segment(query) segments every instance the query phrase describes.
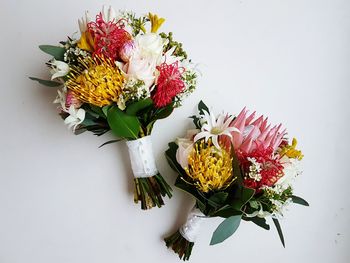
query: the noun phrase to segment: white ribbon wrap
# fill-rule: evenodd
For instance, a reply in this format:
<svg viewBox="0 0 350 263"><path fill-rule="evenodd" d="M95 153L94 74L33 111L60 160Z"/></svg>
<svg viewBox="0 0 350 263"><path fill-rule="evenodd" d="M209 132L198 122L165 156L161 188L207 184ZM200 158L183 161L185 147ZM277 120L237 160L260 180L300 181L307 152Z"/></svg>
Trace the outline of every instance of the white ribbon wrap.
<svg viewBox="0 0 350 263"><path fill-rule="evenodd" d="M141 178L150 177L155 175L159 172L156 167L155 161L153 153L152 146L151 136L147 136L136 140L128 141L126 143L128 147L131 164L133 172L135 178Z"/></svg>
<svg viewBox="0 0 350 263"><path fill-rule="evenodd" d="M198 208L194 207L190 212L187 218L187 220L185 224L179 229L180 234L188 241L191 242L195 242L196 239L199 232L200 226L202 222L206 217Z"/></svg>

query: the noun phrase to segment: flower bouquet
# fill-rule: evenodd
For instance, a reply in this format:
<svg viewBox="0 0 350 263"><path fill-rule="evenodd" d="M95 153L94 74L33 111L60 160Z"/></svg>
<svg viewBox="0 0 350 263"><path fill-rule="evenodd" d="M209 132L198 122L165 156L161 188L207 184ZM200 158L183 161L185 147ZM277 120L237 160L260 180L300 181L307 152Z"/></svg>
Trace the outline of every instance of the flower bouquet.
<svg viewBox="0 0 350 263"><path fill-rule="evenodd" d="M59 104L59 111L66 124L77 134L86 131L90 131L99 136L111 130L117 138L102 145L125 139L129 150L135 185L134 198L135 202L141 201L141 209L148 209L156 206L161 207L164 203L162 196L171 197L171 188L159 173L156 167L152 151L151 135L152 129L156 121L167 117L172 113L173 109L181 105L182 100L195 89L197 76L193 66L181 44L173 39L172 33L157 33L164 20L153 14L137 17L132 12L122 12L118 14L111 8L104 8L93 21L87 12L83 18L79 20L80 37L70 37L65 41L60 42L61 46L42 45L38 47L53 57L47 64L52 74L51 80L44 80L37 78L30 78L46 86L55 87L63 87L58 90L58 96L54 102Z"/></svg>
<svg viewBox="0 0 350 263"><path fill-rule="evenodd" d="M178 175L175 185L193 196L197 202L189 215L186 223L173 234L165 239L167 247L171 247L184 261L189 259L201 223L208 217L221 217L225 219L213 233L210 244L214 245L223 241L232 235L238 228L241 220L252 222L266 230L270 228L266 221L266 217L271 217L275 225L284 247L284 240L278 219L282 217L286 207L292 202L304 205L309 205L306 201L294 195L292 185L293 179L301 173L299 164L304 155L296 147L297 141L293 139L291 145L286 137L286 131L281 129L281 125L271 127L263 116L255 119L255 112L249 115L247 110L243 109L237 117L227 114L214 115L202 101L198 107L200 116L192 116L196 129L188 130L186 138L180 138L170 143L166 155L168 162Z"/></svg>

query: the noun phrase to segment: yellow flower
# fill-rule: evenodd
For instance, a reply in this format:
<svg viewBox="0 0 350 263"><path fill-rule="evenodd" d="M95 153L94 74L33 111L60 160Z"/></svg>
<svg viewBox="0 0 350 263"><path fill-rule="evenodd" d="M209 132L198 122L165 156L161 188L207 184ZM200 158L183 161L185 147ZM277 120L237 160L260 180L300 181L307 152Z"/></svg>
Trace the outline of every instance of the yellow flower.
<svg viewBox="0 0 350 263"><path fill-rule="evenodd" d="M203 192L208 192L211 190L218 190L222 188L228 187L236 178L233 177L232 168L232 159L229 152L222 148L219 151L212 143L210 139L207 144L202 140L201 142L196 144L194 148L190 154L188 158L188 166L185 170L188 176L192 178L195 182L196 186Z"/></svg>
<svg viewBox="0 0 350 263"><path fill-rule="evenodd" d="M165 20L164 18L160 18L155 14L149 13L149 18L151 22L151 33L156 33L160 27L164 22Z"/></svg>
<svg viewBox="0 0 350 263"><path fill-rule="evenodd" d="M304 157L301 151L296 149L297 143L297 142L296 138L293 138L292 143L292 145L289 145L283 146L280 152L281 157L282 156L286 155L289 158L301 160Z"/></svg>
<svg viewBox="0 0 350 263"><path fill-rule="evenodd" d="M65 83L68 89L72 90L79 100L83 102L92 104L101 107L108 105L114 102L118 103L123 90L124 77L113 61L107 58L95 56L96 57L89 57L85 59L79 59L79 66L72 66L71 70L68 76L69 80Z"/></svg>
<svg viewBox="0 0 350 263"><path fill-rule="evenodd" d="M94 50L94 40L90 33L88 31L84 31L86 32L81 33L81 37L77 44L77 46L81 49L91 52L95 51Z"/></svg>

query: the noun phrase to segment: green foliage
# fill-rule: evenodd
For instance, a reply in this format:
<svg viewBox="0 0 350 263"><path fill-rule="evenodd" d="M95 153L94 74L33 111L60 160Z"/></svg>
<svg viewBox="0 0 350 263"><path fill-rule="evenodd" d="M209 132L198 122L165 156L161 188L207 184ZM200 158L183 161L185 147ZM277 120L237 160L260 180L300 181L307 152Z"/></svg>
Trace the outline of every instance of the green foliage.
<svg viewBox="0 0 350 263"><path fill-rule="evenodd" d="M178 57L182 57L185 59L187 59L187 54L184 50L182 46L182 43L176 42L178 41L173 40L173 33L171 32L167 33L169 34L163 33L158 34L164 39L168 40L168 44L164 47L164 50L165 52L169 50L174 47L175 47L175 49L173 53L173 55Z"/></svg>
<svg viewBox="0 0 350 263"><path fill-rule="evenodd" d="M225 219L216 229L213 234L210 243L210 245L214 245L222 242L231 236L238 228L240 224L241 220L241 215L236 215Z"/></svg>
<svg viewBox="0 0 350 263"><path fill-rule="evenodd" d="M112 106L108 111L107 116L107 120L110 127L113 133L117 136L121 138L130 139L136 139L139 137L139 133L140 129L141 128L140 123L137 117L128 115L122 111L116 106Z"/></svg>
<svg viewBox="0 0 350 263"><path fill-rule="evenodd" d="M111 140L104 143L99 146L99 148L100 148L106 145L114 143L121 141L121 139L116 139L118 140Z"/></svg>
<svg viewBox="0 0 350 263"><path fill-rule="evenodd" d="M285 243L284 238L281 227L279 223L278 219L274 218L272 218L278 233L283 246L284 247L285 247Z"/></svg>
<svg viewBox="0 0 350 263"><path fill-rule="evenodd" d="M132 34L134 37L140 33L141 30L144 33L146 33L145 28L145 24L149 21L150 21L148 17L144 16L140 17L136 17L135 13L131 12L127 12L123 14L126 18L128 22L128 23L132 28Z"/></svg>
<svg viewBox="0 0 350 263"><path fill-rule="evenodd" d="M255 217L242 217L242 219L249 222L250 221L257 225L258 226L266 230L270 230L270 226L266 223L266 219L265 218Z"/></svg>
<svg viewBox="0 0 350 263"><path fill-rule="evenodd" d="M148 99L141 100L133 103L127 106L126 110L126 114L131 115L132 115L136 116L140 111L152 106L153 106L153 102L151 98L146 98Z"/></svg>
<svg viewBox="0 0 350 263"><path fill-rule="evenodd" d="M292 198L292 202L298 204L305 206L309 206L309 203L307 201L300 197L293 195L290 197Z"/></svg>
<svg viewBox="0 0 350 263"><path fill-rule="evenodd" d="M202 100L201 100L198 105L198 110L200 115L204 115L204 111L208 112L209 114L209 109ZM199 116L195 115L188 117L193 119L193 122L197 129L200 129L202 126L201 122L201 118Z"/></svg>
<svg viewBox="0 0 350 263"><path fill-rule="evenodd" d="M166 118L172 113L174 109L173 104L168 104L167 106L157 109L154 114L152 118L153 121Z"/></svg>
<svg viewBox="0 0 350 263"><path fill-rule="evenodd" d="M66 49L62 47L55 46L49 45L41 45L40 44L39 49L48 54L52 56L57 60L63 61L64 59L64 54L66 51Z"/></svg>
<svg viewBox="0 0 350 263"><path fill-rule="evenodd" d="M200 115L204 115L204 111L207 111L205 112L209 113L209 109L203 101L201 100L198 105L198 110L200 114Z"/></svg>
<svg viewBox="0 0 350 263"><path fill-rule="evenodd" d="M44 85L50 87L57 87L62 85L62 83L54 81L49 80L45 80L34 77L30 77L28 78L34 81L37 81L39 84Z"/></svg>

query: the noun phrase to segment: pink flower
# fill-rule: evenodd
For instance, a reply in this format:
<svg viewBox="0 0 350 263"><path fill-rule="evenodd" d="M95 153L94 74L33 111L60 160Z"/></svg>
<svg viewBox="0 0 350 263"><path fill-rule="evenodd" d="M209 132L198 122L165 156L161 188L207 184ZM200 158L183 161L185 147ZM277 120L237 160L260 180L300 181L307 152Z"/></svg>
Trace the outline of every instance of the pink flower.
<svg viewBox="0 0 350 263"><path fill-rule="evenodd" d="M66 109L69 109L71 105L72 106L76 109L81 108L79 107L83 104L82 103L77 97L71 90L67 90L65 104Z"/></svg>
<svg viewBox="0 0 350 263"><path fill-rule="evenodd" d="M239 150L244 153L248 154L257 149L263 149L272 148L274 152L281 143L283 137L286 133L286 130L280 131L282 124L277 125L272 127L268 122L268 118L266 118L262 115L258 118L254 120L255 116L255 112L249 115L245 107L239 114L235 120L233 120L230 126L234 127L241 131L241 133L234 131L232 133L232 142L235 150Z"/></svg>

